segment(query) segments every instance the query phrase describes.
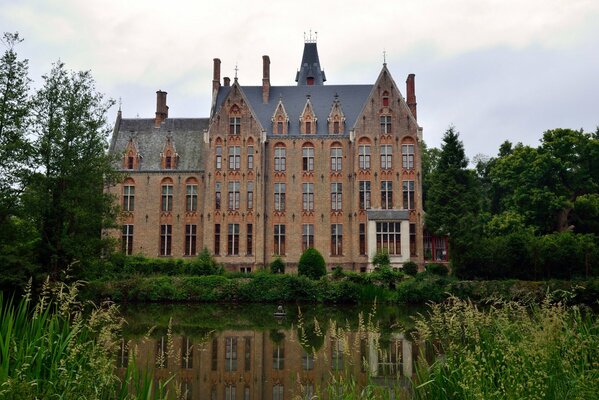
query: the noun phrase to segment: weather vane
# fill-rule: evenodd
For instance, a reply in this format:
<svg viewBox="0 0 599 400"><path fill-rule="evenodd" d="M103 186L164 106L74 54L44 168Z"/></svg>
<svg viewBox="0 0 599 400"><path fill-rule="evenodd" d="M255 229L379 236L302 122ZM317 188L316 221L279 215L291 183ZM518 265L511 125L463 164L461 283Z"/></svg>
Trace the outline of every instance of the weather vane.
<svg viewBox="0 0 599 400"><path fill-rule="evenodd" d="M237 80L238 78L238 64L236 63L235 67L234 71L235 69L235 74L234 79Z"/></svg>
<svg viewBox="0 0 599 400"><path fill-rule="evenodd" d="M118 111L120 112L121 110L122 103L122 99L120 96L119 99L118 103L119 107Z"/></svg>
<svg viewBox="0 0 599 400"><path fill-rule="evenodd" d="M386 65L386 50L384 50L383 53L384 65Z"/></svg>
<svg viewBox="0 0 599 400"><path fill-rule="evenodd" d="M304 32L304 39L305 43L316 43L317 41L317 31L314 32L314 38L312 35L312 31L310 28L308 36L306 36L306 32Z"/></svg>

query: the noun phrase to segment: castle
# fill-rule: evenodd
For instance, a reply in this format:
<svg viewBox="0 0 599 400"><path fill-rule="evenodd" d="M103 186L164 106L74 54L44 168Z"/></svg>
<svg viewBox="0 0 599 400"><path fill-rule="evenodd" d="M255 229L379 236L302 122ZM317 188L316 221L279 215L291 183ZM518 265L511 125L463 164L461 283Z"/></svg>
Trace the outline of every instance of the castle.
<svg viewBox="0 0 599 400"><path fill-rule="evenodd" d="M261 86L242 86L236 77L220 79L220 59L214 59L211 110L208 118L169 118L165 92L158 91L155 119L125 118L118 112L109 152L119 156L118 168L127 175L122 183L108 190L120 199L122 229L117 232L124 253L160 257L193 257L205 246L228 270L250 272L280 257L286 263L287 271L294 271L302 253L309 246L321 251L329 268L339 265L345 270L367 271L376 251L387 251L394 267L410 260L422 265L426 257L446 258L446 242L423 235L423 220L420 143L423 129L418 125L414 74L407 76L405 98L400 92L385 63L374 84L325 85L326 77L320 64L316 41L309 39L305 41L301 64L292 86L271 86L269 56L263 56L263 73Z"/></svg>

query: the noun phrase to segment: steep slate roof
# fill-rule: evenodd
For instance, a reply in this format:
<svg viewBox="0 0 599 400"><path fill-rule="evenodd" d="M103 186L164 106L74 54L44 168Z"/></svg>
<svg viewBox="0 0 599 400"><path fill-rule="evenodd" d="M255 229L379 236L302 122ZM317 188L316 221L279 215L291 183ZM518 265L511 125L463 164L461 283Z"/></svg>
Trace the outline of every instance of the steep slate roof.
<svg viewBox="0 0 599 400"><path fill-rule="evenodd" d="M309 95L317 119L317 133L309 136L316 136L329 135L327 120L337 93L340 105L346 119L344 135L349 135L349 130L353 128L359 115L363 108L365 103L373 88L373 84L368 85L324 85L304 86L270 86L269 103L264 104L262 98L262 86L240 86L262 126L266 130L268 135L272 134L272 119L280 98L289 117L289 127L288 136L300 136L300 128L299 117L303 110ZM218 94L216 104L216 111L221 108L224 101L232 87L221 87Z"/></svg>
<svg viewBox="0 0 599 400"><path fill-rule="evenodd" d="M161 153L166 142L167 135L171 135L173 143L178 155L177 168L172 171L202 171L204 166L202 154L203 148L203 131L208 128L209 119L205 118L167 118L159 128L155 128L155 119L117 119L117 129L112 140L110 152L117 155L124 154L130 139L132 137L141 157L139 171L161 171ZM117 169L122 167L122 157L117 160Z"/></svg>
<svg viewBox="0 0 599 400"><path fill-rule="evenodd" d="M321 69L316 42L305 42L304 49L300 69L297 73L295 81L298 82L298 86L307 85L307 78L310 77L314 78L314 85L322 85L326 80L325 72Z"/></svg>

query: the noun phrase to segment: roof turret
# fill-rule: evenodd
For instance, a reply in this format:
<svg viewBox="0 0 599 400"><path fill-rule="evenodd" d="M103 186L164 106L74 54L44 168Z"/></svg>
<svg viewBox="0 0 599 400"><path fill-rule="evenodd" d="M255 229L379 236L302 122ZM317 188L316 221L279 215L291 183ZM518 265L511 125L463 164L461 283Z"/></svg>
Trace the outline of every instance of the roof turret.
<svg viewBox="0 0 599 400"><path fill-rule="evenodd" d="M300 68L297 72L295 81L298 83L298 86L309 85L322 85L326 80L325 74L320 65L316 41L316 36L312 37L311 31L310 34L305 40L304 49Z"/></svg>

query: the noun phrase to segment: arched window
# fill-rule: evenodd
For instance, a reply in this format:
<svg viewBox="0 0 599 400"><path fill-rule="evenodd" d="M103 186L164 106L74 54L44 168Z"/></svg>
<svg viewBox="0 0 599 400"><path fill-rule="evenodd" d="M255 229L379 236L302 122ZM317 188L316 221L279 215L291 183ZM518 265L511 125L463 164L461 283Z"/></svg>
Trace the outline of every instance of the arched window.
<svg viewBox="0 0 599 400"><path fill-rule="evenodd" d="M171 178L164 178L161 183L161 211L166 212L171 212L173 209L173 182Z"/></svg>
<svg viewBox="0 0 599 400"><path fill-rule="evenodd" d="M198 212L198 183L197 179L193 178L188 178L186 181L186 212Z"/></svg>

